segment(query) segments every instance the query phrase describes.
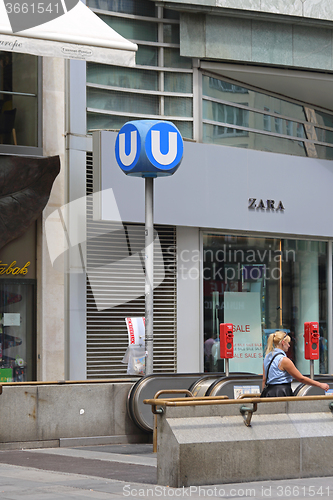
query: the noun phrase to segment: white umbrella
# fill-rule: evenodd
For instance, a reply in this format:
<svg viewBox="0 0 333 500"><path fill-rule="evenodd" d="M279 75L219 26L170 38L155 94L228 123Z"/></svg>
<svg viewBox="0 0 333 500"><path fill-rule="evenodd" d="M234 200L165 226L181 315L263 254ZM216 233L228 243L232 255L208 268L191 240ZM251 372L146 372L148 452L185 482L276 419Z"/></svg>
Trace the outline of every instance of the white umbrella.
<svg viewBox="0 0 333 500"><path fill-rule="evenodd" d="M11 27L3 0L0 0L0 50L30 54L34 55L67 58L98 62L107 64L131 66L135 65L135 53L137 49L137 45L130 42L117 33L80 1L71 10L53 20L38 26L21 31L14 34Z"/></svg>

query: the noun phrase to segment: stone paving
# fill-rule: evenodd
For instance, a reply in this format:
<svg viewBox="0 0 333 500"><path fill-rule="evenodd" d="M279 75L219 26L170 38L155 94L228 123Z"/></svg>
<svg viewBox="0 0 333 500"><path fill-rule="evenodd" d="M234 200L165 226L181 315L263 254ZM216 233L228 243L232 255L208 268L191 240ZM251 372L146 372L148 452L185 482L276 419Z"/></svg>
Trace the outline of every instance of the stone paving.
<svg viewBox="0 0 333 500"><path fill-rule="evenodd" d="M156 485L156 456L152 451L152 444L137 444L135 445L108 445L68 448L50 448L34 450L12 450L0 452L0 500L79 500L90 499L94 500L147 499L189 498L196 500L204 498L217 499L260 499L283 500L291 499L322 500L326 498L333 498L333 477L300 479L216 485L200 487L194 486L187 488L170 488Z"/></svg>

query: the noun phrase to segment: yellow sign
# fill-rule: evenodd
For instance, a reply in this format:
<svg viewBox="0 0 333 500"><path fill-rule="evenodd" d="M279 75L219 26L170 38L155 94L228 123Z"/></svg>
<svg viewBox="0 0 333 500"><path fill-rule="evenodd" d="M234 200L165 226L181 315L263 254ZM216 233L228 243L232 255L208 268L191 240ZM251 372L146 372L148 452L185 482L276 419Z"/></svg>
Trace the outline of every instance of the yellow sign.
<svg viewBox="0 0 333 500"><path fill-rule="evenodd" d="M18 267L15 267L17 261L13 261L10 265L6 264L3 264L1 260L0 262L0 275L5 275L3 274L10 275L8 274L17 275L26 275L28 272L28 267L30 264L30 262L27 262L22 268Z"/></svg>

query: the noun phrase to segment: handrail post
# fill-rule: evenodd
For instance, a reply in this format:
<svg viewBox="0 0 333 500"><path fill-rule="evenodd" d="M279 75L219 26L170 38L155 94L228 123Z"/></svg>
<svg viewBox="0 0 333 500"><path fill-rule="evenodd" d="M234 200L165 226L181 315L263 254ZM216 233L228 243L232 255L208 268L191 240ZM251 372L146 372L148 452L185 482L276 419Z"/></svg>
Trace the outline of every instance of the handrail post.
<svg viewBox="0 0 333 500"><path fill-rule="evenodd" d="M151 407L154 414L154 418L153 439L153 453L157 453L157 414L159 413L160 414L164 412L161 408L162 411L158 411L156 407L156 405L155 405ZM181 389L170 389L168 390L160 390L155 394L154 399L158 399L158 397L162 394L186 394L191 397L193 397L193 395L189 390Z"/></svg>
<svg viewBox="0 0 333 500"><path fill-rule="evenodd" d="M242 415L244 419L244 422L247 427L251 427L251 421L253 413L257 411L257 403L253 403L253 407L251 408L244 406L243 405L240 409L240 412Z"/></svg>

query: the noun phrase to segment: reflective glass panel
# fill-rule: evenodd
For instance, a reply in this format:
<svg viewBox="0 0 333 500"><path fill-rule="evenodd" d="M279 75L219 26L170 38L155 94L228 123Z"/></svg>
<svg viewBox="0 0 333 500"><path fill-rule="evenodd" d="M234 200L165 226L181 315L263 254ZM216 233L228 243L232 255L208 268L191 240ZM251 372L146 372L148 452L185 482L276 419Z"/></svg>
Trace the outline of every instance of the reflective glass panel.
<svg viewBox="0 0 333 500"><path fill-rule="evenodd" d="M316 118L318 124L333 128L333 115L316 110L314 110Z"/></svg>
<svg viewBox="0 0 333 500"><path fill-rule="evenodd" d="M127 39L132 39L136 40L149 41L157 42L157 24L152 22L148 22L137 20L131 20L100 14L99 16L101 19L118 33Z"/></svg>
<svg viewBox="0 0 333 500"><path fill-rule="evenodd" d="M87 129L88 131L104 129L105 130L120 130L125 123L129 121L128 117L122 116L116 116L99 114L91 112L87 112ZM139 119L141 118L136 118Z"/></svg>
<svg viewBox="0 0 333 500"><path fill-rule="evenodd" d="M180 16L179 12L172 10L171 10L164 8L163 12L164 18L169 19L179 19L180 17Z"/></svg>
<svg viewBox="0 0 333 500"><path fill-rule="evenodd" d="M315 128L316 133L318 140L319 141L333 144L333 131L331 131L323 129Z"/></svg>
<svg viewBox="0 0 333 500"><path fill-rule="evenodd" d="M172 122L176 125L180 132L183 138L192 139L193 139L193 124L192 122L180 121L172 120Z"/></svg>
<svg viewBox="0 0 333 500"><path fill-rule="evenodd" d="M158 64L158 48L140 45L138 46L138 50L136 53L136 65L157 66Z"/></svg>
<svg viewBox="0 0 333 500"><path fill-rule="evenodd" d="M265 111L265 110L281 114L293 118L301 120L306 120L305 114L302 106L262 93L255 91L218 79L203 75L203 95L218 99L224 100L232 102L241 103L250 107Z"/></svg>
<svg viewBox="0 0 333 500"><path fill-rule="evenodd" d="M219 356L219 323L230 323L234 324L234 359L230 360L230 371L262 373L262 363L269 335L277 329L282 329L291 336L291 345L287 354L295 363L300 371L305 374L310 370L309 361L304 359L304 321L318 321L320 337L320 360L315 362L315 373L328 373L327 314L326 298L327 288L327 244L323 242L232 236L205 233L203 239L204 331L206 344L205 371L223 371L223 361Z"/></svg>
<svg viewBox="0 0 333 500"><path fill-rule="evenodd" d="M203 142L252 149L301 156L307 156L305 150L303 141L291 140L273 136L268 136L263 134L236 129L229 127L224 127L203 123Z"/></svg>
<svg viewBox="0 0 333 500"><path fill-rule="evenodd" d="M120 0L87 0L86 5L92 8L109 11L138 15L151 17L155 17L155 7L154 3L149 0Z"/></svg>
<svg viewBox="0 0 333 500"><path fill-rule="evenodd" d="M257 113L228 105L204 100L203 103L203 118L209 120L241 126L265 131L269 131L277 134L290 135L296 137L304 137L305 134L303 125L293 121L259 113Z"/></svg>
<svg viewBox="0 0 333 500"><path fill-rule="evenodd" d="M157 115L159 110L159 103L158 96L131 93L127 93L105 90L96 89L87 87L87 107L91 108L121 112L152 114Z"/></svg>
<svg viewBox="0 0 333 500"><path fill-rule="evenodd" d="M315 147L316 150L319 158L322 159L333 160L333 147L323 146L316 144Z"/></svg>
<svg viewBox="0 0 333 500"><path fill-rule="evenodd" d="M18 53L0 52L0 144L5 144L38 147L38 101L37 97L38 89L38 58L34 56Z"/></svg>
<svg viewBox="0 0 333 500"><path fill-rule="evenodd" d="M132 68L118 67L93 63L87 63L87 82L90 83L126 88L133 88L143 90L158 90L158 76L155 71L143 70Z"/></svg>
<svg viewBox="0 0 333 500"><path fill-rule="evenodd" d="M164 97L165 115L173 116L192 117L193 112L192 105L192 98L168 97Z"/></svg>
<svg viewBox="0 0 333 500"><path fill-rule="evenodd" d="M163 39L164 43L169 43L178 44L180 43L179 26L178 24L164 24L163 27Z"/></svg>
<svg viewBox="0 0 333 500"><path fill-rule="evenodd" d="M185 93L192 93L193 91L192 78L192 74L174 73L168 72L164 72L164 90L168 92Z"/></svg>
<svg viewBox="0 0 333 500"><path fill-rule="evenodd" d="M190 69L192 68L192 59L184 57L181 57L179 53L179 49L165 48L164 51L164 67Z"/></svg>

